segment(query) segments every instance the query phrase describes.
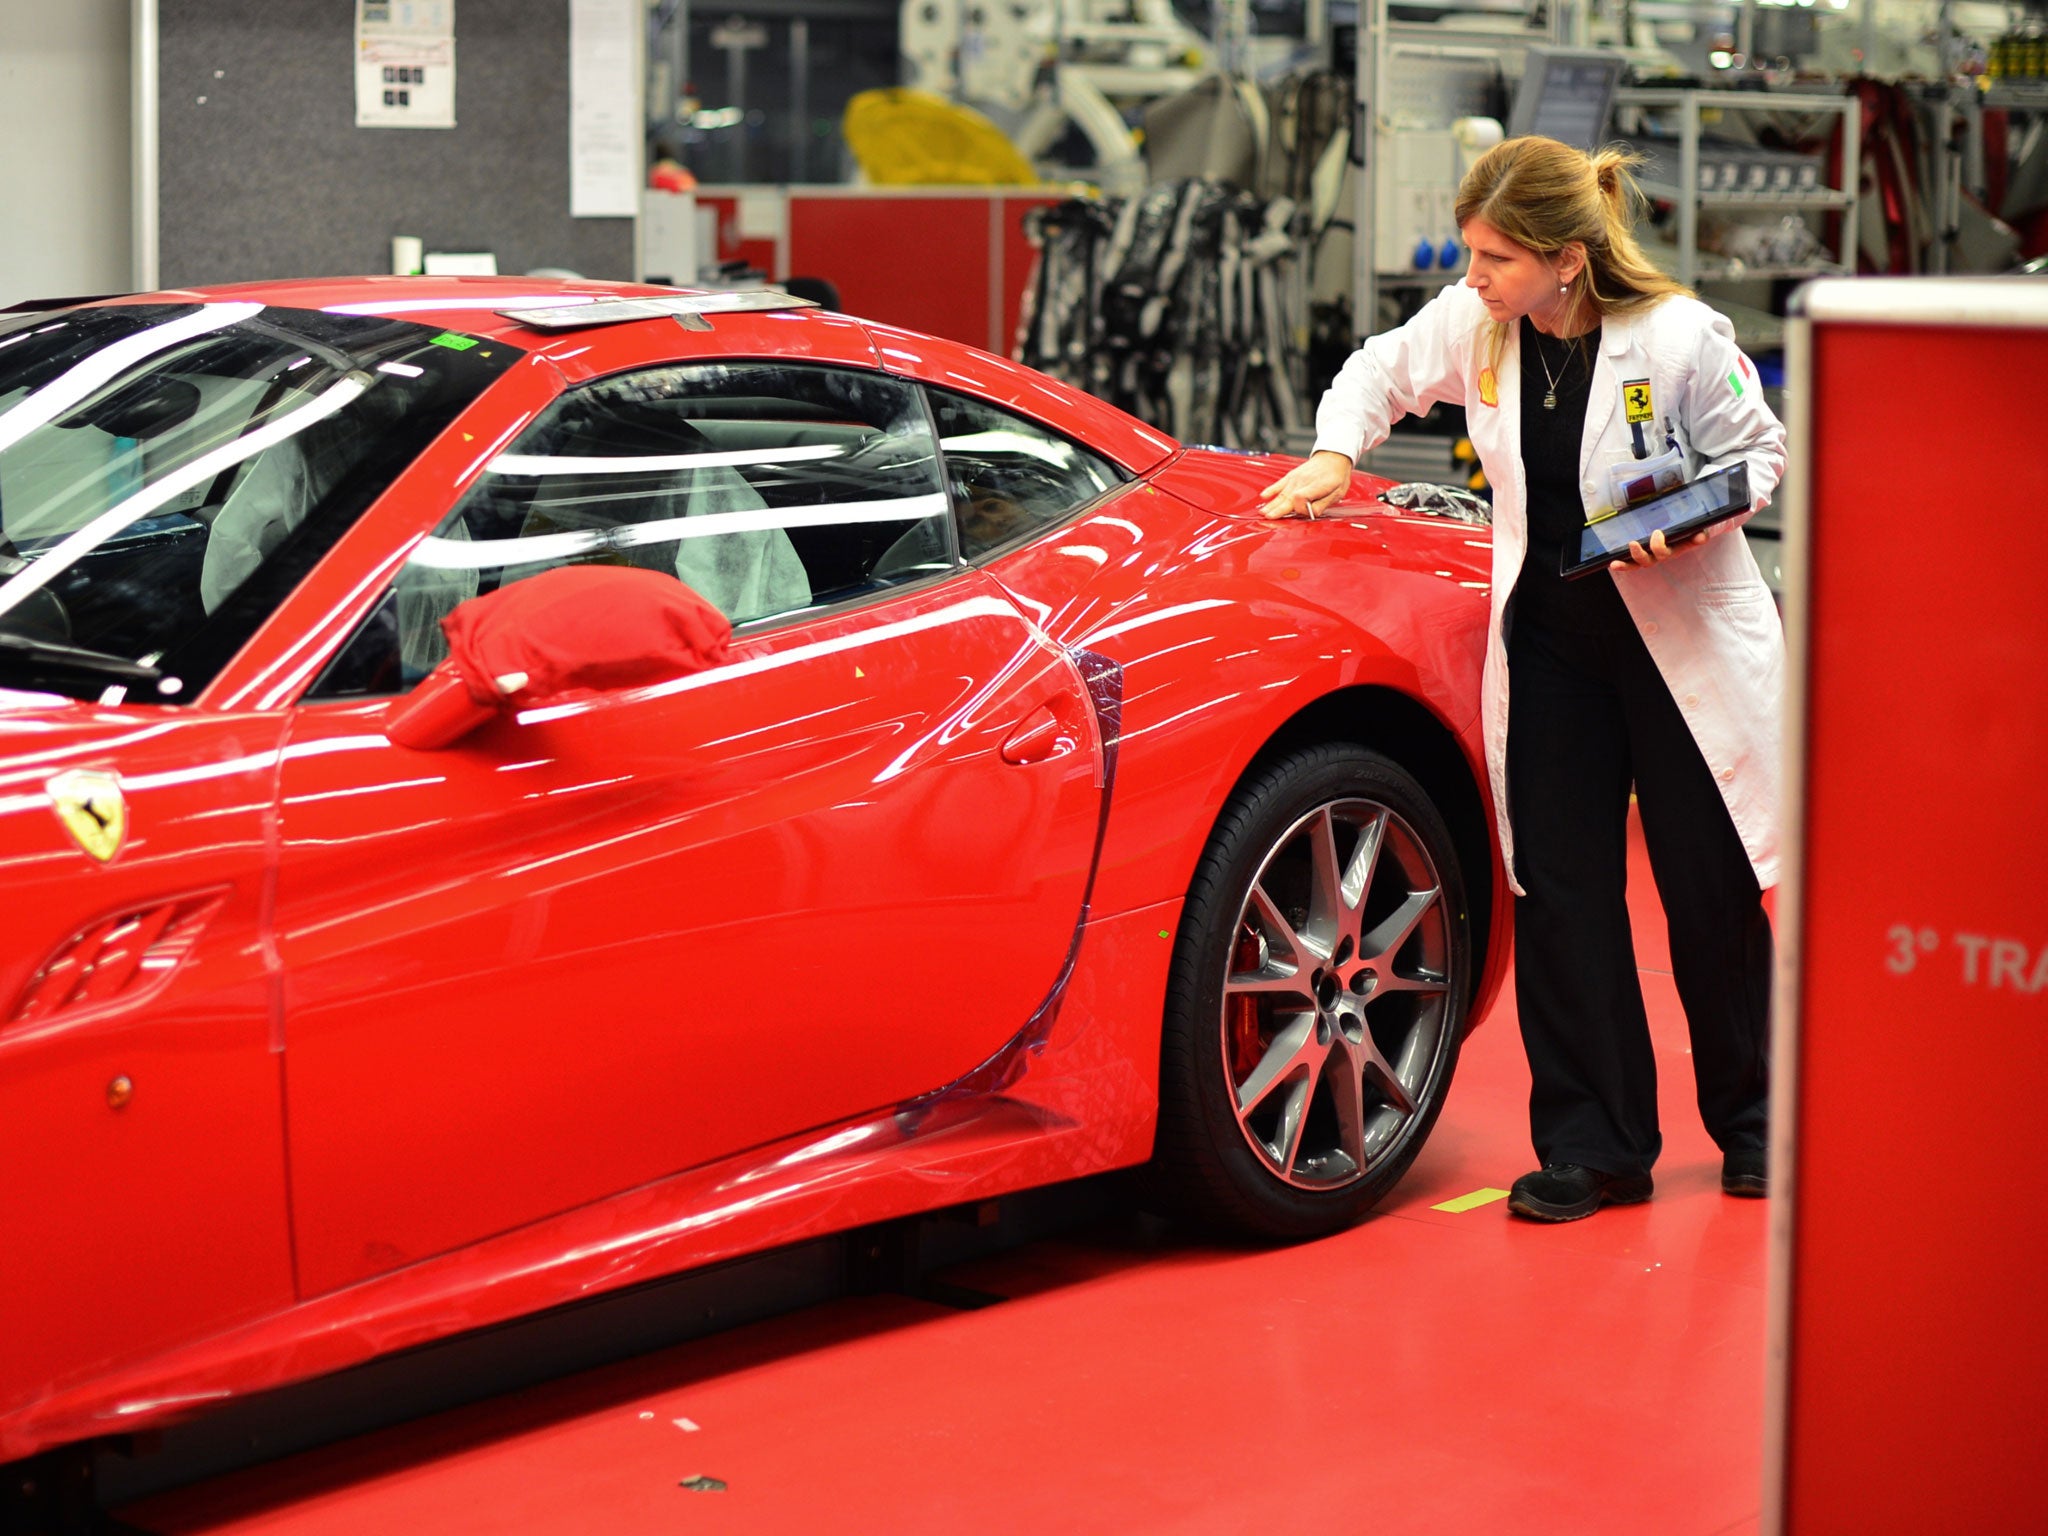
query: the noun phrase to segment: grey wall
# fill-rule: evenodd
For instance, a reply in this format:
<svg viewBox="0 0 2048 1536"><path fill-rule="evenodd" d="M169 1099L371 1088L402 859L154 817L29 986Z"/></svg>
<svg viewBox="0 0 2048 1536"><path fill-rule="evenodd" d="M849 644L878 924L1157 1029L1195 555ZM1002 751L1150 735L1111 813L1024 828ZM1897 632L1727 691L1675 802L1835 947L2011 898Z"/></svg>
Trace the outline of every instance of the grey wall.
<svg viewBox="0 0 2048 1536"><path fill-rule="evenodd" d="M559 266L602 279L634 276L631 219L572 219L569 210L568 0L460 0L456 7L456 129L359 129L354 126L353 5L349 0L160 0L160 280L164 286L261 278L389 272L391 236L418 235L430 250L494 251L501 273Z"/></svg>
<svg viewBox="0 0 2048 1536"><path fill-rule="evenodd" d="M131 284L130 0L0 0L0 306L34 298L125 291Z"/></svg>

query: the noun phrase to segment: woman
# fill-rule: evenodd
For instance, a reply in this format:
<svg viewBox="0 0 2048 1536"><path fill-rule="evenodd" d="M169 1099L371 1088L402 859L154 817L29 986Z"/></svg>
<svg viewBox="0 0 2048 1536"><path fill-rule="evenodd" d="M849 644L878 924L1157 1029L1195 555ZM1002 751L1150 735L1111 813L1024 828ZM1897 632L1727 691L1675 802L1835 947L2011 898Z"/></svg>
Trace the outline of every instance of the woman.
<svg viewBox="0 0 2048 1536"><path fill-rule="evenodd" d="M1266 490L1266 516L1314 515L1346 491L1357 454L1383 440L1393 420L1442 400L1459 403L1494 493L1493 583L1482 714L1487 763L1516 904L1516 997L1532 1074L1531 1133L1542 1167L1515 1182L1508 1209L1531 1219L1562 1222L1649 1198L1659 1147L1654 1063L1625 905L1627 808L1632 784L1669 926L1675 981L1689 1022L1701 1117L1723 1152L1722 1189L1736 1195L1766 1193L1768 1007L1773 943L1760 892L1776 880L1777 724L1784 654L1774 606L1735 519L1670 548L1660 533L1605 572L1566 583L1559 556L1632 465L1675 445L1688 480L1710 468L1745 462L1755 503L1766 501L1784 469L1784 435L1726 321L1648 263L1629 230L1636 193L1621 151L1585 152L1530 136L1496 145L1465 176L1454 211L1471 256L1470 272L1397 330L1370 338L1348 361L1319 408L1316 453Z"/></svg>

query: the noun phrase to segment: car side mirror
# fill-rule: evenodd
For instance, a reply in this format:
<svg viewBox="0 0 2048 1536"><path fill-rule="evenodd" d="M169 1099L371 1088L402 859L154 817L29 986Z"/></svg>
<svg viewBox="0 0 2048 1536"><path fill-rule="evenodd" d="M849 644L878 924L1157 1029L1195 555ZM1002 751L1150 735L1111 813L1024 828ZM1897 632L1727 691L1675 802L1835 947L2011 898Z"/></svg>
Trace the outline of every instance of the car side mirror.
<svg viewBox="0 0 2048 1536"><path fill-rule="evenodd" d="M497 700L476 701L464 676L451 662L443 662L409 692L388 706L381 721L384 735L395 744L419 750L435 750L453 745L503 708L513 708L513 695L525 680L512 673L504 681L514 686L499 693Z"/></svg>
<svg viewBox="0 0 2048 1536"><path fill-rule="evenodd" d="M526 708L572 693L629 689L666 681L725 661L731 625L719 611L685 584L656 571L610 566L566 566L547 571L461 603L442 622L451 656L408 694L389 705L381 721L385 735L397 745L428 751L452 745L496 714Z"/></svg>

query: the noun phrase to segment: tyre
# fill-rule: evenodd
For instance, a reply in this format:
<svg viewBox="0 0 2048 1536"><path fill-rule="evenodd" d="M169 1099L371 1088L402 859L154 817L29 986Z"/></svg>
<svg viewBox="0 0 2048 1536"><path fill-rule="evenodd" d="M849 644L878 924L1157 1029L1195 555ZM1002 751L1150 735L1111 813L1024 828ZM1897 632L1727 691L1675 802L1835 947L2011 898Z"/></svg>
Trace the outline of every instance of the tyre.
<svg viewBox="0 0 2048 1536"><path fill-rule="evenodd" d="M1163 1029L1160 1122L1152 1179L1181 1209L1210 1225L1257 1238L1295 1239L1331 1232L1360 1218L1392 1188L1413 1161L1441 1110L1451 1080L1473 983L1473 944L1458 857L1449 829L1421 785L1391 759L1352 744L1330 744L1294 752L1258 774L1228 801L1195 874L1177 937Z"/></svg>

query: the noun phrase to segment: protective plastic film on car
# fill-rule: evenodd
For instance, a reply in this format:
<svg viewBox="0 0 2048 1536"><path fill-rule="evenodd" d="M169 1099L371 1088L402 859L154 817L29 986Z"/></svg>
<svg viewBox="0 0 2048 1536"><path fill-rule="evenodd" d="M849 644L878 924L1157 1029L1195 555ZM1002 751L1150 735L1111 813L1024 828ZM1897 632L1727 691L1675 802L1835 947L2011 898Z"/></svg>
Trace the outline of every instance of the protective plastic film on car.
<svg viewBox="0 0 2048 1536"><path fill-rule="evenodd" d="M8 317L0 325L0 681L89 697L188 703L374 499L440 430L521 352L516 348L393 319L332 315L239 303L117 305Z"/></svg>
<svg viewBox="0 0 2048 1536"><path fill-rule="evenodd" d="M1491 506L1486 500L1468 491L1430 482L1410 482L1391 486L1381 493L1380 499L1390 505L1403 509L1480 525L1490 525L1492 520Z"/></svg>
<svg viewBox="0 0 2048 1536"><path fill-rule="evenodd" d="M630 565L676 577L738 625L786 619L958 568L933 427L914 386L890 376L839 368L738 363L662 367L620 374L567 393L490 463L461 504L415 547L387 595L314 689L320 698L382 693L412 686L446 654L438 622L469 597L565 564Z"/></svg>

